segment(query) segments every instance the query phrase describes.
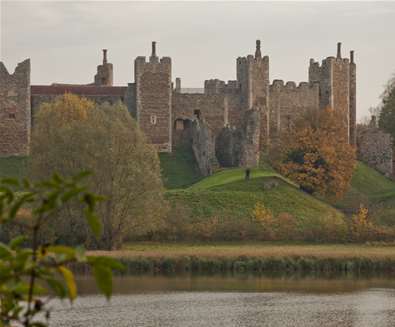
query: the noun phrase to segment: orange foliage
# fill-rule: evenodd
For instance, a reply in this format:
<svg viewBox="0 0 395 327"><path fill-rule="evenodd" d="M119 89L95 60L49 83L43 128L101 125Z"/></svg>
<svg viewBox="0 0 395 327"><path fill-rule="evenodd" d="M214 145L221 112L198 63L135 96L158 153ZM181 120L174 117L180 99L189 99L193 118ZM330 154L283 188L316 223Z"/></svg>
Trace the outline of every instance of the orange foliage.
<svg viewBox="0 0 395 327"><path fill-rule="evenodd" d="M347 136L344 132L344 124L340 115L334 110L328 108L315 115L311 115L295 123L295 128L285 133L281 136L280 146L270 151L280 151L280 156L273 160L273 165L284 175L298 183L302 189L309 193L315 193L336 198L341 198L347 190L356 164L355 151L354 147L348 144Z"/></svg>

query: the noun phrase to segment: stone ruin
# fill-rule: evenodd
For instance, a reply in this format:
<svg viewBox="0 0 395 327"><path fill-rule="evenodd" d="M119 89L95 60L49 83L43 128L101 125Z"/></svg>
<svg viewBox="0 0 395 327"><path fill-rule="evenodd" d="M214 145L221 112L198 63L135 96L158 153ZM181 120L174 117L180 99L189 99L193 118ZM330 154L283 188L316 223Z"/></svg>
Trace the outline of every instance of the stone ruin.
<svg viewBox="0 0 395 327"><path fill-rule="evenodd" d="M357 155L359 160L390 178L395 178L393 162L394 158L393 148L394 144L390 134L386 133L378 128L375 115L373 116L369 125L358 125L357 130Z"/></svg>

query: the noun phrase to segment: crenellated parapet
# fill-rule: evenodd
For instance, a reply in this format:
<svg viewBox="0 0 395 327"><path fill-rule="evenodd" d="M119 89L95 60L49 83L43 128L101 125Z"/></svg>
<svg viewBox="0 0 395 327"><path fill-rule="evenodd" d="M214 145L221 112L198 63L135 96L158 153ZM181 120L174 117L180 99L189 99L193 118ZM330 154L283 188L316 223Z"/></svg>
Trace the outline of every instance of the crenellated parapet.
<svg viewBox="0 0 395 327"><path fill-rule="evenodd" d="M237 80L230 80L227 84L226 82L218 79L211 79L209 80L205 80L204 85L204 93L208 95L217 94L236 94L240 93L240 88L239 84Z"/></svg>
<svg viewBox="0 0 395 327"><path fill-rule="evenodd" d="M317 83L301 82L298 84L293 81L284 82L283 80L274 80L272 84L269 87L269 96L270 100L269 107L269 132L270 138L274 138L278 136L281 131L285 131L291 128L296 120L300 118L307 113L319 110L319 84Z"/></svg>
<svg viewBox="0 0 395 327"><path fill-rule="evenodd" d="M317 83L301 82L297 83L293 81L287 81L286 83L282 80L275 80L270 84L269 88L271 92L293 91L297 92L300 91L307 91L311 90L315 92L319 91L319 84Z"/></svg>

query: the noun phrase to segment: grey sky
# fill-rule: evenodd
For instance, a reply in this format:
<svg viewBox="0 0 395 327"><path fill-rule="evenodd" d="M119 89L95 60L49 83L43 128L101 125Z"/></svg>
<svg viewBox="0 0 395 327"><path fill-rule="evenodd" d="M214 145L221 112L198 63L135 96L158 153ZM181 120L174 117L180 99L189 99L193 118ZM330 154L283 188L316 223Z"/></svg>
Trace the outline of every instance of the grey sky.
<svg viewBox="0 0 395 327"><path fill-rule="evenodd" d="M149 55L151 41L156 39L158 56L172 56L173 64L173 78L181 77L183 87L203 87L203 81L210 78L235 79L235 59L254 52L255 40L261 38L263 53L270 56L270 78L299 81L306 81L310 57L321 60L326 56L335 55L337 41L343 42L343 56L348 56L349 50L356 50L358 93L357 101L359 118L368 114L368 108L377 104L385 83L395 71L395 2L214 2L87 2L33 2L1 1L1 39L0 58L12 72L17 63L27 58L32 59L32 84L49 84L53 82L78 83L92 82L96 69L101 60L101 48L109 48L109 61L114 64L114 81L117 86L133 81L133 59L139 55Z"/></svg>

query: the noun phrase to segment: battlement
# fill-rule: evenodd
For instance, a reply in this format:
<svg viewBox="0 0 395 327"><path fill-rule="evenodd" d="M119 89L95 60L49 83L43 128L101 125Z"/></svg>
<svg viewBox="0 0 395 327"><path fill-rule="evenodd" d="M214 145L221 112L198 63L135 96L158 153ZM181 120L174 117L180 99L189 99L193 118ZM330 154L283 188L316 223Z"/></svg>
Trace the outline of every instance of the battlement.
<svg viewBox="0 0 395 327"><path fill-rule="evenodd" d="M218 79L211 79L209 80L205 80L204 85L204 90L205 94L221 94L238 93L240 90L239 84L237 80L229 80L227 84L226 82Z"/></svg>
<svg viewBox="0 0 395 327"><path fill-rule="evenodd" d="M281 91L285 90L292 91L316 90L320 89L319 88L319 83L300 82L297 86L296 82L292 81L287 81L286 83L282 80L274 80L272 84L269 87L271 91Z"/></svg>
<svg viewBox="0 0 395 327"><path fill-rule="evenodd" d="M319 62L312 58L310 60L310 68L313 69L324 69L329 66L333 64L350 64L350 63L354 64L354 50L350 51L350 58L342 58L341 53L341 43L339 42L337 46L337 56L329 56L325 58L321 61L321 65Z"/></svg>

